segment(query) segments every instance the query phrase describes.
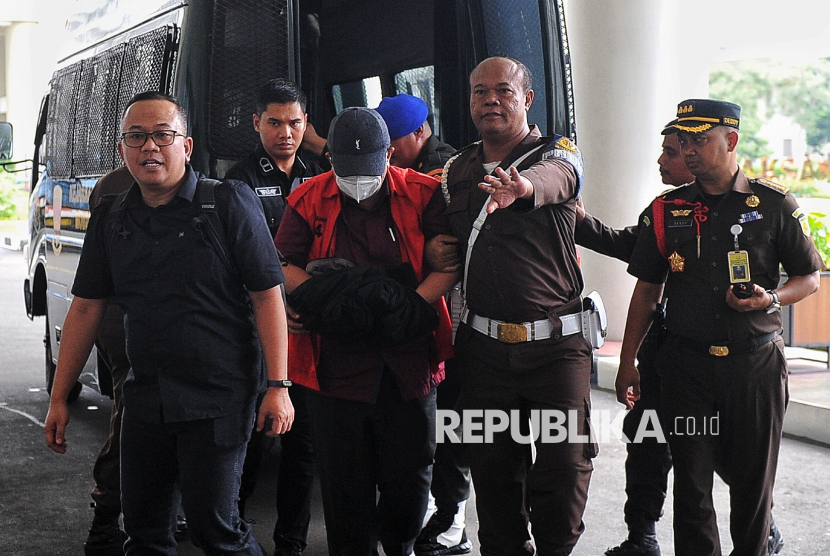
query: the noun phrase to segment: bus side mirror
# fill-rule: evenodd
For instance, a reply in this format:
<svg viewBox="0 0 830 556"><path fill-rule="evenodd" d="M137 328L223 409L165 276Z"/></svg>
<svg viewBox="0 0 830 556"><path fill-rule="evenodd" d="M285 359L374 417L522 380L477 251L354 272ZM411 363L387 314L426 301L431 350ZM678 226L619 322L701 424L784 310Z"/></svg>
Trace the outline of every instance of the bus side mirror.
<svg viewBox="0 0 830 556"><path fill-rule="evenodd" d="M13 128L11 123L7 122L0 122L0 161L7 161L11 160L13 153Z"/></svg>

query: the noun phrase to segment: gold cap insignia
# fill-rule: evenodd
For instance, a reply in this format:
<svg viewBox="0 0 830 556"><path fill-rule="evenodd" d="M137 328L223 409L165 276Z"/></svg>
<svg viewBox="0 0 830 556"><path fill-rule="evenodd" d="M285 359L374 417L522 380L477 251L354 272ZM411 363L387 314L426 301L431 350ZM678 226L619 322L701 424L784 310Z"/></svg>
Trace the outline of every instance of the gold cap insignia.
<svg viewBox="0 0 830 556"><path fill-rule="evenodd" d="M745 202L748 207L753 208L754 208L760 205L760 200L757 196L753 195L750 195L746 200Z"/></svg>
<svg viewBox="0 0 830 556"><path fill-rule="evenodd" d="M685 258L680 255L675 251L670 255L668 259L670 266L672 272L683 272L685 265Z"/></svg>
<svg viewBox="0 0 830 556"><path fill-rule="evenodd" d="M689 215L692 211L691 209L682 209L678 210L674 210L670 211L673 217L684 217Z"/></svg>

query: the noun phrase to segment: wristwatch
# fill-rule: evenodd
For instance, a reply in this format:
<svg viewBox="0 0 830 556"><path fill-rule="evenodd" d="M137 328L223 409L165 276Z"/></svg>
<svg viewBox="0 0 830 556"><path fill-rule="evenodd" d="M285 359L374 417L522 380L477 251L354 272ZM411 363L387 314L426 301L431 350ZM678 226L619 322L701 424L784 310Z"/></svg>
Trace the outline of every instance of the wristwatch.
<svg viewBox="0 0 830 556"><path fill-rule="evenodd" d="M287 388L292 386L294 383L290 380L267 380L267 388Z"/></svg>
<svg viewBox="0 0 830 556"><path fill-rule="evenodd" d="M778 294L773 290L766 290L765 292L770 294L773 300L771 304L766 308L766 313L770 314L780 310L781 306Z"/></svg>

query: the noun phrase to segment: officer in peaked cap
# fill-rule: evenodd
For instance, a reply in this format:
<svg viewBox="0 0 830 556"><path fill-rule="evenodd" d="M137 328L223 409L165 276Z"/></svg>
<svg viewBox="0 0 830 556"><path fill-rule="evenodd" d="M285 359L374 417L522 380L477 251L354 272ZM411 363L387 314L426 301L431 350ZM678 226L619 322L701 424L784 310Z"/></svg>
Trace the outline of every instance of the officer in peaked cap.
<svg viewBox="0 0 830 556"><path fill-rule="evenodd" d="M712 484L715 467L730 487L734 554L768 554L769 549L770 508L787 395L787 364L783 352L781 305L796 302L817 291L822 263L804 224L806 217L786 188L767 180L747 178L738 167L736 150L739 138L740 107L727 101L694 98L678 104L677 117L662 133L677 133L682 156L696 181L660 195L643 213L643 225L627 270L638 279L631 302L616 381L617 399L630 407L640 394L635 358L663 292L668 300L665 319L667 338L654 360L661 377L661 418L669 442L675 470L674 533L677 556L721 554L712 497ZM779 265L783 267L789 279L780 285ZM742 283L747 295L735 295Z"/></svg>

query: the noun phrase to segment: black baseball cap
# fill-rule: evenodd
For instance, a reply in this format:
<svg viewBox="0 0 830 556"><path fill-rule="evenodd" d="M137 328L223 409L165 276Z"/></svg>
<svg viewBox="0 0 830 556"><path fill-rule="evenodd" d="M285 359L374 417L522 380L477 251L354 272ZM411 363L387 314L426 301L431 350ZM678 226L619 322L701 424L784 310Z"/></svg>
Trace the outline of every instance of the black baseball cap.
<svg viewBox="0 0 830 556"><path fill-rule="evenodd" d="M345 177L358 175L379 176L385 171L387 164L387 152L390 146L390 139L388 129L381 115L376 110L360 107L351 107L345 109L332 120L328 136L328 146L334 171L339 176Z"/></svg>

